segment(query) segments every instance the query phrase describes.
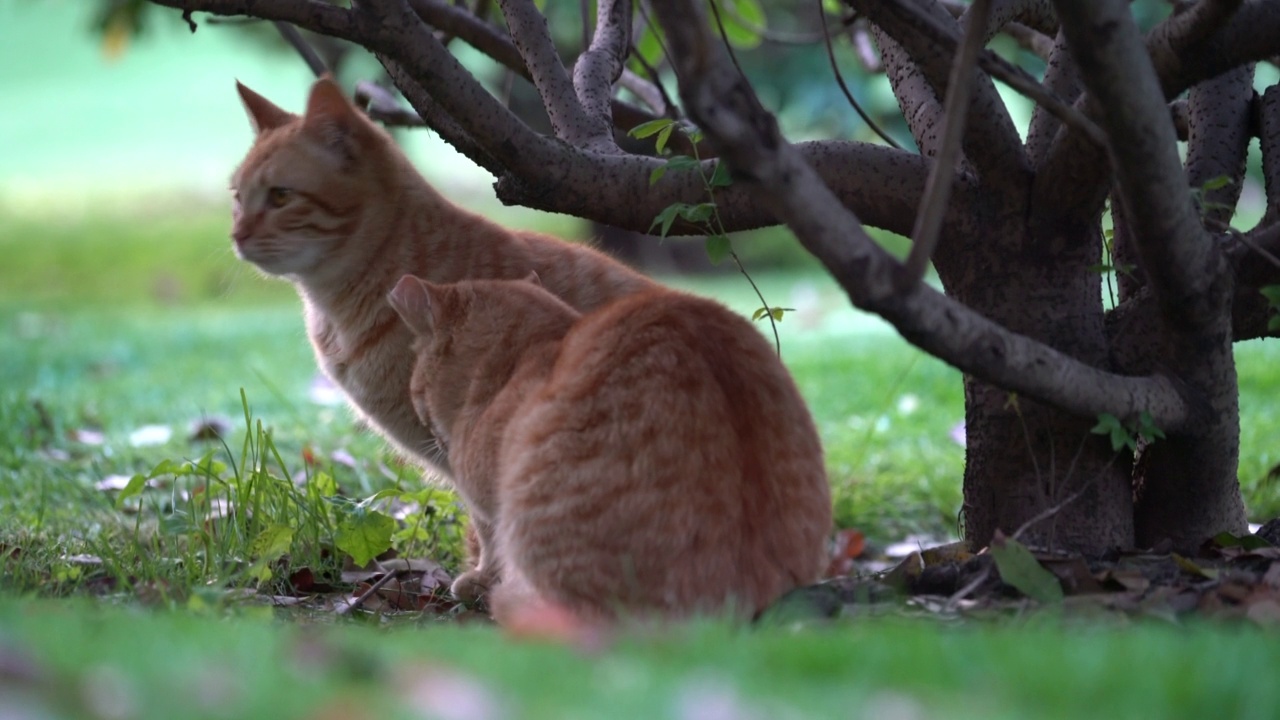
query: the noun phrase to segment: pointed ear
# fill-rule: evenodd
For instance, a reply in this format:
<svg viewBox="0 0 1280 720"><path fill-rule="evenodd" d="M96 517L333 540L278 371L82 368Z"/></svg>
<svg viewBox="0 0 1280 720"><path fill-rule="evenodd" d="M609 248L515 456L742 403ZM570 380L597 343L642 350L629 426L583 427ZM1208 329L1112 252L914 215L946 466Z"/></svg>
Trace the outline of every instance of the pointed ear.
<svg viewBox="0 0 1280 720"><path fill-rule="evenodd" d="M294 120L296 116L280 108L273 103L244 85L237 80L236 85L238 93L246 110L255 133L259 134L266 130L274 129Z"/></svg>
<svg viewBox="0 0 1280 720"><path fill-rule="evenodd" d="M543 287L540 277L536 271L531 271L523 280L539 287Z"/></svg>
<svg viewBox="0 0 1280 720"><path fill-rule="evenodd" d="M309 96L303 124L304 130L327 146L341 153L349 159L354 159L354 146L352 141L358 138L365 122L359 111L346 97L338 84L327 75L314 83Z"/></svg>
<svg viewBox="0 0 1280 720"><path fill-rule="evenodd" d="M434 333L436 323L429 284L413 275L404 275L388 295L388 302L415 335L431 337Z"/></svg>

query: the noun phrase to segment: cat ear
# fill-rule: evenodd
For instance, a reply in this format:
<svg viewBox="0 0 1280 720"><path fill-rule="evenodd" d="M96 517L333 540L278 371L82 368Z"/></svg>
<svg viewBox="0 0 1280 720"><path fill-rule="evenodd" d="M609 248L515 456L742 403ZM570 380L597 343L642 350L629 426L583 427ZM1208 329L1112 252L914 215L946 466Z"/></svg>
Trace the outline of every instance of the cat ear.
<svg viewBox="0 0 1280 720"><path fill-rule="evenodd" d="M412 275L404 275L388 295L388 302L412 331L417 335L428 336L433 335L435 323L429 285L424 281Z"/></svg>
<svg viewBox="0 0 1280 720"><path fill-rule="evenodd" d="M339 152L348 160L354 159L353 141L364 126L364 120L359 111L346 97L338 84L326 75L314 83L309 96L303 123L304 130L320 141L326 146Z"/></svg>
<svg viewBox="0 0 1280 720"><path fill-rule="evenodd" d="M544 286L540 278L540 277L536 271L531 271L523 280L539 287Z"/></svg>
<svg viewBox="0 0 1280 720"><path fill-rule="evenodd" d="M293 120L296 116L282 109L238 81L236 85L238 93L247 112L254 131L259 134L266 130L277 128Z"/></svg>

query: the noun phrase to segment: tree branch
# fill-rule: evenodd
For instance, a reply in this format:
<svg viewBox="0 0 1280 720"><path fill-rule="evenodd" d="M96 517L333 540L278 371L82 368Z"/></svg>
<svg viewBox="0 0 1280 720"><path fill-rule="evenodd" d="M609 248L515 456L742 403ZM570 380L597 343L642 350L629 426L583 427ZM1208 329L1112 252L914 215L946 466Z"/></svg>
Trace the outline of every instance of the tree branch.
<svg viewBox="0 0 1280 720"><path fill-rule="evenodd" d="M1126 2L1119 0L1060 0L1057 4L1060 20L1090 94L1105 111L1100 118L1111 141L1110 152L1134 243L1167 325L1190 335L1205 331L1219 320L1226 302L1225 292L1209 292L1222 278L1225 262L1202 228L1186 187L1175 136L1162 91Z"/></svg>
<svg viewBox="0 0 1280 720"><path fill-rule="evenodd" d="M664 161L656 158L592 153L546 138L528 128L463 69L435 36L415 18L392 15L383 20L312 0L156 0L158 4L189 10L239 16L251 11L265 19L286 21L364 45L376 53L418 113L460 151L499 177L495 189L502 202L580 217L645 233L663 209L676 202L697 203L704 199L705 189L697 172L668 172L659 183L650 187L649 176ZM835 191L840 201L857 210L868 223L907 236L932 163L917 154L876 145L842 141L804 143L796 149ZM728 232L777 224L778 219L745 188L734 186L717 191L718 210ZM979 201L978 187L968 178L957 178L945 225L951 229L973 226L970 210ZM673 226L674 234L696 232L695 227ZM614 203L601 202L601 197L626 198ZM393 10L402 2L383 0Z"/></svg>
<svg viewBox="0 0 1280 720"><path fill-rule="evenodd" d="M620 76L630 45L630 28L632 9L630 0L598 0L596 28L589 47L576 61L573 73L573 83L580 105L588 114L609 120L613 84Z"/></svg>
<svg viewBox="0 0 1280 720"><path fill-rule="evenodd" d="M899 265L867 236L857 218L843 207L799 154L780 134L776 123L709 36L699 7L683 0L654 0L653 5L670 40L682 79L681 92L687 108L729 164L736 182L750 186L757 200L768 206L794 230L803 245L823 262L857 306L884 316L912 343L983 380L1089 417L1105 411L1130 419L1147 410L1161 427L1179 427L1188 416L1188 407L1169 379L1157 376L1145 378L1122 376L1101 371L1028 338L1008 331L926 285L917 283L907 292L898 292L894 280Z"/></svg>
<svg viewBox="0 0 1280 720"><path fill-rule="evenodd" d="M1250 118L1254 93L1252 85L1254 65L1247 64L1192 87L1189 98L1189 136L1186 161L1187 180L1192 189L1201 189L1201 214L1214 230L1225 230L1229 225L1243 186L1248 148L1250 140ZM1223 177L1229 180L1227 184L1214 188L1206 187L1210 182Z"/></svg>
<svg viewBox="0 0 1280 720"><path fill-rule="evenodd" d="M967 27L963 44L958 48L947 90L945 103L944 134L942 145L930 174L912 237L913 243L901 277L906 284L917 283L922 280L937 243L946 209L950 199L951 184L960 150L973 82L976 57L981 48L990 0L975 0L969 16L971 24Z"/></svg>
<svg viewBox="0 0 1280 720"><path fill-rule="evenodd" d="M934 100L945 97L953 57L960 45L954 19L942 8L930 2L928 9L918 6L919 0L893 0L889 2L866 0L851 0L855 7L897 43L910 59L904 66L900 57L896 59L898 73L922 75ZM1021 141L1006 108L990 78L972 69L973 101L966 109L966 117L963 147L967 161L991 187L1000 187L999 178L1026 173L1026 160Z"/></svg>
<svg viewBox="0 0 1280 720"><path fill-rule="evenodd" d="M1258 123L1265 193L1267 201L1266 210L1259 227L1266 227L1280 221L1280 83L1265 89L1259 104Z"/></svg>
<svg viewBox="0 0 1280 720"><path fill-rule="evenodd" d="M513 42L526 63L557 137L577 147L600 152L620 152L613 138L612 129L603 116L593 116L585 110L552 42L545 18L530 0L499 0Z"/></svg>

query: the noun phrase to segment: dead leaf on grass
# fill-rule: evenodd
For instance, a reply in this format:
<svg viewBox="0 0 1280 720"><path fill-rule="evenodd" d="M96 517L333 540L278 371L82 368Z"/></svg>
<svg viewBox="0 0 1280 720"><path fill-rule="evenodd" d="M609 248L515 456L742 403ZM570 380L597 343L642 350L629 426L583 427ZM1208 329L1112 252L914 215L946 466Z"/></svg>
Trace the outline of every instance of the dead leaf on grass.
<svg viewBox="0 0 1280 720"><path fill-rule="evenodd" d="M1064 596L1063 589L1056 576L1044 568L1027 548L1019 542L997 531L991 542L990 551L994 558L1002 580L1029 598L1045 604L1061 603Z"/></svg>
<svg viewBox="0 0 1280 720"><path fill-rule="evenodd" d="M192 421L189 425L187 436L188 442L218 441L229 436L232 426L231 420L221 416L205 416Z"/></svg>

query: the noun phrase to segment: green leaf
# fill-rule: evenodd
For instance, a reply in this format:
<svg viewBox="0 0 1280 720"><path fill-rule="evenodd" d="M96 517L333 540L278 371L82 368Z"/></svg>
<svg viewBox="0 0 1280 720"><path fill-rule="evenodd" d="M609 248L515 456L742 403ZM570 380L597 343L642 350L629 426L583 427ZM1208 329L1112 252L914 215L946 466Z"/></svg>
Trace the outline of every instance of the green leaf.
<svg viewBox="0 0 1280 720"><path fill-rule="evenodd" d="M716 161L714 169L708 183L712 188L730 186L733 182L727 166L723 161Z"/></svg>
<svg viewBox="0 0 1280 720"><path fill-rule="evenodd" d="M1260 288L1260 292L1268 301L1273 308L1280 308L1280 285L1268 285Z"/></svg>
<svg viewBox="0 0 1280 720"><path fill-rule="evenodd" d="M714 235L706 237L705 248L708 256L714 264L718 264L724 260L732 250L730 239L724 235Z"/></svg>
<svg viewBox="0 0 1280 720"><path fill-rule="evenodd" d="M681 210L688 205L682 203L675 203L666 207L656 216L649 229L651 230L656 226L660 226L660 237L666 237L671 227Z"/></svg>
<svg viewBox="0 0 1280 720"><path fill-rule="evenodd" d="M695 205L686 205L679 211L679 215L684 219L692 223L704 223L712 217L716 207L714 203L702 203Z"/></svg>
<svg viewBox="0 0 1280 720"><path fill-rule="evenodd" d="M335 540L338 548L352 557L354 564L362 566L391 547L391 538L396 528L396 523L394 519L380 512L358 508L338 526Z"/></svg>
<svg viewBox="0 0 1280 720"><path fill-rule="evenodd" d="M737 47L752 48L760 44L761 38L757 28L765 28L767 22L762 8L757 0L720 0L727 6L719 14L723 25L725 34L730 44ZM714 27L715 20L713 16L709 18ZM743 18L740 22L737 17Z"/></svg>
<svg viewBox="0 0 1280 720"><path fill-rule="evenodd" d="M1272 332L1280 330L1280 314L1269 319L1267 328L1268 332Z"/></svg>
<svg viewBox="0 0 1280 720"><path fill-rule="evenodd" d="M249 573L260 582L266 582L273 575L269 565L290 551L294 535L294 528L290 526L281 524L276 524L268 527L254 539L251 545L251 552L255 562Z"/></svg>
<svg viewBox="0 0 1280 720"><path fill-rule="evenodd" d="M116 509L123 508L125 501L135 496L140 495L146 485L148 478L140 474L135 474L120 492L116 500Z"/></svg>
<svg viewBox="0 0 1280 720"><path fill-rule="evenodd" d="M1148 411L1142 411L1139 418L1138 432L1140 437L1149 442L1159 439L1166 439L1165 433L1154 424L1153 418Z"/></svg>
<svg viewBox="0 0 1280 720"><path fill-rule="evenodd" d="M1027 548L1016 540L1008 538L997 532L989 548L1000 574L1002 581L1012 586L1024 595L1041 603L1050 604L1062 603L1064 595L1061 585L1056 576L1044 568Z"/></svg>
<svg viewBox="0 0 1280 720"><path fill-rule="evenodd" d="M1122 424L1116 416L1108 413L1103 413L1098 416L1098 424L1091 429L1092 434L1109 435L1113 451L1117 451L1126 446L1132 451L1136 451L1136 442L1129 430Z"/></svg>
<svg viewBox="0 0 1280 720"><path fill-rule="evenodd" d="M660 118L643 123L632 128L628 133L629 136L639 139L647 138L669 128L676 123L674 120L667 118Z"/></svg>
<svg viewBox="0 0 1280 720"><path fill-rule="evenodd" d="M772 314L772 310L766 307L762 307L755 310L752 315L752 321L757 321L766 316Z"/></svg>
<svg viewBox="0 0 1280 720"><path fill-rule="evenodd" d="M1253 550L1273 546L1265 539L1255 534L1237 535L1224 531L1213 537L1212 542L1219 547L1224 548L1229 548L1238 547L1247 550Z"/></svg>
<svg viewBox="0 0 1280 720"><path fill-rule="evenodd" d="M1100 263L1100 264L1091 265L1087 269L1092 272L1103 274L1111 272L1116 268L1110 264Z"/></svg>
<svg viewBox="0 0 1280 720"><path fill-rule="evenodd" d="M657 167L650 173L649 182L650 187L656 184L665 174L667 170L667 166L665 164Z"/></svg>
<svg viewBox="0 0 1280 720"><path fill-rule="evenodd" d="M315 491L319 497L325 498L337 495L338 490L336 482L333 477L323 472L318 472L309 478L309 484Z"/></svg>
<svg viewBox="0 0 1280 720"><path fill-rule="evenodd" d="M1211 179L1207 181L1202 185L1202 189L1206 191L1211 191L1223 188L1233 184L1233 180L1229 176L1223 175Z"/></svg>
<svg viewBox="0 0 1280 720"><path fill-rule="evenodd" d="M775 322L780 322L783 320L784 314L787 309L780 307L771 308L769 313Z"/></svg>
<svg viewBox="0 0 1280 720"><path fill-rule="evenodd" d="M665 150L673 129L674 125L668 125L659 132L654 146L659 154L663 154Z"/></svg>
<svg viewBox="0 0 1280 720"><path fill-rule="evenodd" d="M684 155L674 155L666 162L666 167L671 170L685 170L696 169L700 167L699 162L694 158Z"/></svg>

